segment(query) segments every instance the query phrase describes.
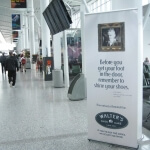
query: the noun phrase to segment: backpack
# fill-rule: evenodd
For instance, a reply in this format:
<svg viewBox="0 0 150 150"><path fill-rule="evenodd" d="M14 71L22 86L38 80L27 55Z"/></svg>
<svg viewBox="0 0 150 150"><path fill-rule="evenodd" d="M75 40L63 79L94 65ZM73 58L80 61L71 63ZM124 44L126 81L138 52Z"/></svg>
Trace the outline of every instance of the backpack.
<svg viewBox="0 0 150 150"><path fill-rule="evenodd" d="M24 64L26 63L26 59L24 58L22 58L21 63Z"/></svg>

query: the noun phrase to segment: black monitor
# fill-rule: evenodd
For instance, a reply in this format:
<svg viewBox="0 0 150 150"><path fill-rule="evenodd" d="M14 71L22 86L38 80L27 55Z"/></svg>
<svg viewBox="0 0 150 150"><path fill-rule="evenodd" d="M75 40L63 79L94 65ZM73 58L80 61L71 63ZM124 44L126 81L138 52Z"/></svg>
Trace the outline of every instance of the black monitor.
<svg viewBox="0 0 150 150"><path fill-rule="evenodd" d="M45 10L44 9L43 15L47 23L51 33L53 35L57 33L65 30L66 29L70 28L70 25L72 22L71 18L67 10L63 1L64 0L52 0L52 1Z"/></svg>

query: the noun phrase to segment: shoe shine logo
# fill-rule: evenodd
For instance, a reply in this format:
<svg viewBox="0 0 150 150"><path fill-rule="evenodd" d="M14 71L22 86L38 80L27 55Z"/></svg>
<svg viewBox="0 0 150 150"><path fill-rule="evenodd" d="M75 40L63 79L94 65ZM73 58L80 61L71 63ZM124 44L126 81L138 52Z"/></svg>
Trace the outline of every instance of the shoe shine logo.
<svg viewBox="0 0 150 150"><path fill-rule="evenodd" d="M97 114L95 118L98 123L104 127L112 129L118 129L125 128L128 124L128 120L123 116L119 114L111 112L103 112L98 114Z"/></svg>

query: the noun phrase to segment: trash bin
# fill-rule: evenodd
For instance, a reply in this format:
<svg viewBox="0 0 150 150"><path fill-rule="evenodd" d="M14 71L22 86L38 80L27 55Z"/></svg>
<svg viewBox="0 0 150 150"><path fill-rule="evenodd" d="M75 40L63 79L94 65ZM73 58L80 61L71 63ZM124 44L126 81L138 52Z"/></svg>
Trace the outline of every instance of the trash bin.
<svg viewBox="0 0 150 150"><path fill-rule="evenodd" d="M54 72L52 74L53 78L53 86L56 87L63 87L64 86L63 81L63 73L61 69L56 69L52 71Z"/></svg>

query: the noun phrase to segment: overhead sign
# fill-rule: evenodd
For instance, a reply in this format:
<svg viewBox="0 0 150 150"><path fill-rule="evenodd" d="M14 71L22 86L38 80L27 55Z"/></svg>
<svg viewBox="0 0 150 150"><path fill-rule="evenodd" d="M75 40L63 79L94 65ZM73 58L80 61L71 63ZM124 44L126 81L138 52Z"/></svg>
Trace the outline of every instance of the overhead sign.
<svg viewBox="0 0 150 150"><path fill-rule="evenodd" d="M27 5L26 0L11 0L11 8L27 8Z"/></svg>
<svg viewBox="0 0 150 150"><path fill-rule="evenodd" d="M18 31L13 31L12 33L13 39L19 38L18 37Z"/></svg>
<svg viewBox="0 0 150 150"><path fill-rule="evenodd" d="M12 14L12 30L20 30L21 28L20 15L21 14Z"/></svg>

